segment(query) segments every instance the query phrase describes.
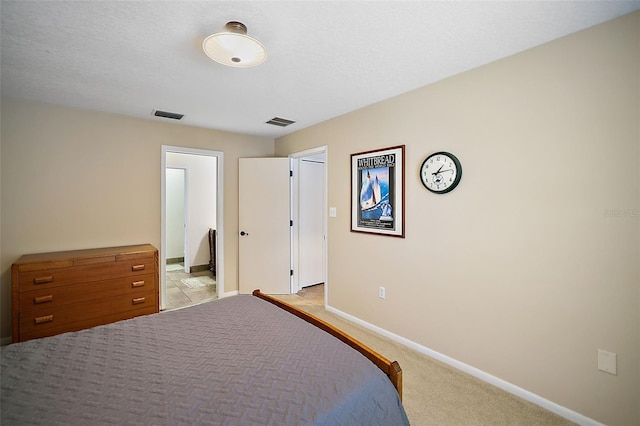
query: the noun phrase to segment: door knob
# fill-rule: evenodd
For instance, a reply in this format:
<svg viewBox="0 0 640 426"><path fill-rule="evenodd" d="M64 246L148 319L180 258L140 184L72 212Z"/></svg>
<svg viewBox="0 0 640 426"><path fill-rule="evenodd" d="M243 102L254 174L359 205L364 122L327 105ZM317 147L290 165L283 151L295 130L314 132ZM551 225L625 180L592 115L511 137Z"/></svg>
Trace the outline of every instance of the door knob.
<svg viewBox="0 0 640 426"><path fill-rule="evenodd" d="M244 235L248 236L250 234L246 233L248 232L242 231L240 233L241 236L246 236Z"/></svg>

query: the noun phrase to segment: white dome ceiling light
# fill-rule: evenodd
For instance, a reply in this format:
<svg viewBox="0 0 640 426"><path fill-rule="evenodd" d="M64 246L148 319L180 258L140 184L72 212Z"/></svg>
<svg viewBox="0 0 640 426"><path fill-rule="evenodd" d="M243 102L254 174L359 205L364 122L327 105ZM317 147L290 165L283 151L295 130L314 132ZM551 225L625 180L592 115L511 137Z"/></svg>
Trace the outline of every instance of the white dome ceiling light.
<svg viewBox="0 0 640 426"><path fill-rule="evenodd" d="M207 37L203 42L203 48L207 56L218 63L228 66L235 67L250 67L262 64L266 59L267 55L265 47L257 40L247 35L247 27L242 23L235 21L230 21L225 26L225 31L213 34Z"/></svg>

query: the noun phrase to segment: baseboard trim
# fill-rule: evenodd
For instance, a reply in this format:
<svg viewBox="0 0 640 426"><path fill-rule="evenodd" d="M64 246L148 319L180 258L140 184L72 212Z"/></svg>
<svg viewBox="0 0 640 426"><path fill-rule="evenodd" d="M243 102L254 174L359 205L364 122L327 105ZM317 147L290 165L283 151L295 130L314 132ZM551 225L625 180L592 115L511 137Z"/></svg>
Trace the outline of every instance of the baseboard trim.
<svg viewBox="0 0 640 426"><path fill-rule="evenodd" d="M221 295L220 294L220 298L224 298L237 295L239 294L238 291L229 291L231 292L226 292Z"/></svg>
<svg viewBox="0 0 640 426"><path fill-rule="evenodd" d="M209 265L205 264L206 265L195 265L190 267L190 273L193 273L205 271L209 270Z"/></svg>
<svg viewBox="0 0 640 426"><path fill-rule="evenodd" d="M326 310L341 317L408 347L457 369L497 387L505 391L541 407L573 422L583 426L604 426L602 423L576 412L515 385L455 359L426 347L367 322L330 306L326 304Z"/></svg>

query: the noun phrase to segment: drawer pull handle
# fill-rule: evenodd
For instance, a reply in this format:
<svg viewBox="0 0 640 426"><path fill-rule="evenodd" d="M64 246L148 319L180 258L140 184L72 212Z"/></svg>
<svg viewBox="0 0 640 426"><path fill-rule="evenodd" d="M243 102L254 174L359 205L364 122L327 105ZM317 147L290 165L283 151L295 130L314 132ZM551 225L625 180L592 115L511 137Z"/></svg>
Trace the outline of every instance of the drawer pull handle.
<svg viewBox="0 0 640 426"><path fill-rule="evenodd" d="M53 301L53 295L44 295L46 296L42 296L34 297L34 304L38 304L42 303L51 302Z"/></svg>
<svg viewBox="0 0 640 426"><path fill-rule="evenodd" d="M147 297L138 297L140 298L136 298L132 299L132 303L133 305L140 304L144 303L146 298Z"/></svg>
<svg viewBox="0 0 640 426"><path fill-rule="evenodd" d="M139 281L136 281L131 283L131 287L134 288L143 287L145 285L145 281L143 280Z"/></svg>
<svg viewBox="0 0 640 426"><path fill-rule="evenodd" d="M53 276L46 276L42 277L38 277L34 278L34 284L41 284L53 282L54 278Z"/></svg>
<svg viewBox="0 0 640 426"><path fill-rule="evenodd" d="M51 322L53 321L53 315L49 315L45 316L37 317L34 319L35 324L41 324Z"/></svg>
<svg viewBox="0 0 640 426"><path fill-rule="evenodd" d="M145 269L145 265L143 264L139 264L141 265L133 265L131 269L133 270L131 271L141 271Z"/></svg>

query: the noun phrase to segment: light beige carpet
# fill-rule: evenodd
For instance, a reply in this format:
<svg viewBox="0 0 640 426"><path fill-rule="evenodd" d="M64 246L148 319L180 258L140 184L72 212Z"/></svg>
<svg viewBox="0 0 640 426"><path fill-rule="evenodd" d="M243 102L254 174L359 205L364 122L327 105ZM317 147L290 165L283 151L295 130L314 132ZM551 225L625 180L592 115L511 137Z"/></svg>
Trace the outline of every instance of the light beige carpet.
<svg viewBox="0 0 640 426"><path fill-rule="evenodd" d="M412 425L464 426L487 425L520 425L524 426L545 425L569 425L573 423L538 406L515 396L476 378L344 319L325 310L323 306L311 303L303 297L295 295L275 296L306 311L346 332L389 359L398 361L403 371L403 404Z"/></svg>

